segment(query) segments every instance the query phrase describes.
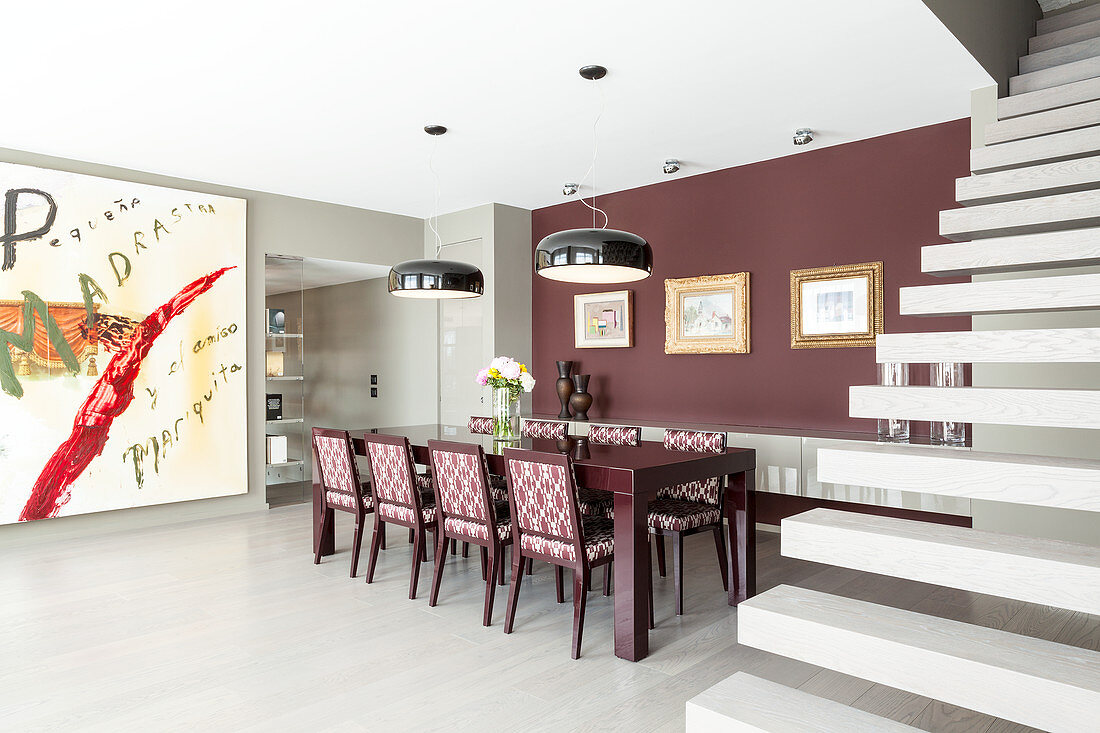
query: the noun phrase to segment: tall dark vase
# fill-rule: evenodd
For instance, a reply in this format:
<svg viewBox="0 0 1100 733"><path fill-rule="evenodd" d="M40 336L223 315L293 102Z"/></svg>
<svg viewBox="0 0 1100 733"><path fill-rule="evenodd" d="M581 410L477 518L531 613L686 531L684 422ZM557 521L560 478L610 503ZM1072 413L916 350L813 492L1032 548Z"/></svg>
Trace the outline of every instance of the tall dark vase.
<svg viewBox="0 0 1100 733"><path fill-rule="evenodd" d="M570 372L573 366L573 361L555 361L559 373L559 377L556 381L556 386L557 394L561 403L561 409L558 416L561 419L568 419L572 416L569 410L569 403L570 397L574 391L574 385L570 377Z"/></svg>
<svg viewBox="0 0 1100 733"><path fill-rule="evenodd" d="M587 391L590 375L586 374L579 374L572 377L575 390L569 398L569 405L572 409L577 420L589 420L587 413L593 402L593 397Z"/></svg>

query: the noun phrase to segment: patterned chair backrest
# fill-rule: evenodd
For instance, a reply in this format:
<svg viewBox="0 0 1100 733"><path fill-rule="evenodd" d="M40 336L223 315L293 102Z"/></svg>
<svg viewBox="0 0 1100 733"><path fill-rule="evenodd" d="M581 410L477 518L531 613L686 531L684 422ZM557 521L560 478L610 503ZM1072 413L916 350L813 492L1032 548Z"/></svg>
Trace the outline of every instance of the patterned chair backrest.
<svg viewBox="0 0 1100 733"><path fill-rule="evenodd" d="M672 429L665 430L664 443L665 448L671 450L706 452L723 452L726 448L726 434L722 432L714 432Z"/></svg>
<svg viewBox="0 0 1100 733"><path fill-rule="evenodd" d="M493 518L493 507L488 495L488 472L483 450L480 445L429 440L428 445L434 480L437 505L445 517L454 516L487 524Z"/></svg>
<svg viewBox="0 0 1100 733"><path fill-rule="evenodd" d="M411 448L406 437L371 434L364 435L367 446L372 479L372 488L376 501L399 504L420 511L419 493L415 487L415 481Z"/></svg>
<svg viewBox="0 0 1100 733"><path fill-rule="evenodd" d="M485 417L471 416L468 422L468 429L471 433L478 434L493 435L494 419L490 417Z"/></svg>
<svg viewBox="0 0 1100 733"><path fill-rule="evenodd" d="M640 441L640 427L595 425L590 427L588 437L589 441L594 444L626 446L638 446Z"/></svg>
<svg viewBox="0 0 1100 733"><path fill-rule="evenodd" d="M360 494L360 480L357 466L355 462L350 435L347 431L314 427L312 431L312 441L319 469L321 486L327 492L336 492L356 498L339 502L345 506L357 506L362 508L362 500Z"/></svg>
<svg viewBox="0 0 1100 733"><path fill-rule="evenodd" d="M572 464L568 456L505 447L504 452L514 533L521 535L531 533L573 546L579 558L581 541Z"/></svg>
<svg viewBox="0 0 1100 733"><path fill-rule="evenodd" d="M524 420L521 431L523 437L557 440L561 440L567 437L568 424L564 422L541 420Z"/></svg>

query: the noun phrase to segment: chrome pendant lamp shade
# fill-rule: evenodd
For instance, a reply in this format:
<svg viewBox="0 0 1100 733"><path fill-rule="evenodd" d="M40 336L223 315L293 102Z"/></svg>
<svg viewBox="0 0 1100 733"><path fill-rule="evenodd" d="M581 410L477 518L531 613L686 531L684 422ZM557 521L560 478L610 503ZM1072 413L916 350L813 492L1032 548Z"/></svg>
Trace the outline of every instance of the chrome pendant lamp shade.
<svg viewBox="0 0 1100 733"><path fill-rule="evenodd" d="M431 299L459 299L480 297L484 291L484 278L480 269L469 263L439 259L439 255L443 247L435 221L436 211L427 222L435 235L436 245L436 259L409 260L393 266L388 274L388 290L394 296L406 298ZM424 129L429 135L438 136L447 132L447 128L440 125L428 125ZM436 179L436 199L438 204L438 179ZM435 175L435 169L429 160L429 165Z"/></svg>
<svg viewBox="0 0 1100 733"><path fill-rule="evenodd" d="M652 272L652 249L645 239L632 233L610 229L573 229L553 233L541 240L535 251L535 267L538 274L552 280L580 283L613 283L638 281L649 277Z"/></svg>

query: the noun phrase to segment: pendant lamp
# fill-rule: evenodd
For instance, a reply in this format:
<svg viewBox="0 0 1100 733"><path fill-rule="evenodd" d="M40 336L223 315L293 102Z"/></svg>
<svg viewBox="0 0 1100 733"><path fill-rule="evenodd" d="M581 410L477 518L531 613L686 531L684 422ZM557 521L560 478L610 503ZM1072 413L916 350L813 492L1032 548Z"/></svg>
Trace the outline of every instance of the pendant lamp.
<svg viewBox="0 0 1100 733"><path fill-rule="evenodd" d="M535 271L547 279L574 283L597 284L632 282L648 278L652 272L652 249L645 239L633 233L607 228L608 218L606 212L596 207L593 192L593 203L582 202L593 211L593 226L589 229L573 229L556 232L542 239L535 250ZM587 80L596 81L606 75L607 70L604 66L590 65L579 69L580 75ZM593 125L593 159L589 171L592 176L594 190L597 153L596 130L602 111ZM596 228L596 212L602 213L604 220L604 228Z"/></svg>
<svg viewBox="0 0 1100 733"><path fill-rule="evenodd" d="M438 177L436 177L436 205L428 222L436 240L436 259L421 259L402 262L392 267L388 277L388 290L394 296L406 298L435 299L458 299L479 297L484 292L484 278L480 269L470 263L439 259L439 255L443 247L437 226L438 192ZM447 128L439 125L429 125L423 129L431 136L440 136L447 132ZM434 177L435 171L430 158L429 164Z"/></svg>

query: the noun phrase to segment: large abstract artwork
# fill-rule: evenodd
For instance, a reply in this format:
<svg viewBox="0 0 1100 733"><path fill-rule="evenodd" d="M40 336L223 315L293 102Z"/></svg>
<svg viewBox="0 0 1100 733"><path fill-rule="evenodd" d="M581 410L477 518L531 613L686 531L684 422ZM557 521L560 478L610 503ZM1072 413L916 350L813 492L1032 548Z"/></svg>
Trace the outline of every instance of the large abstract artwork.
<svg viewBox="0 0 1100 733"><path fill-rule="evenodd" d="M245 200L10 164L0 164L3 222L0 276L0 524L247 492L246 472L245 305Z"/></svg>

